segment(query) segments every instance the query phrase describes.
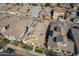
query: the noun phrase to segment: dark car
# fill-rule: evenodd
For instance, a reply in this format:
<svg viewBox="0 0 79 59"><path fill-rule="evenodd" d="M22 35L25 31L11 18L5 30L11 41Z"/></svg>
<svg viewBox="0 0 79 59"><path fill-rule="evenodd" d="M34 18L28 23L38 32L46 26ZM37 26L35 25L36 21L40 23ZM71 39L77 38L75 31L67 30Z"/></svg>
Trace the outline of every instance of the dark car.
<svg viewBox="0 0 79 59"><path fill-rule="evenodd" d="M15 56L15 52L12 48L8 48L2 52L0 52L0 56Z"/></svg>
<svg viewBox="0 0 79 59"><path fill-rule="evenodd" d="M13 49L9 48L7 48L6 52L9 53L14 53L15 51Z"/></svg>

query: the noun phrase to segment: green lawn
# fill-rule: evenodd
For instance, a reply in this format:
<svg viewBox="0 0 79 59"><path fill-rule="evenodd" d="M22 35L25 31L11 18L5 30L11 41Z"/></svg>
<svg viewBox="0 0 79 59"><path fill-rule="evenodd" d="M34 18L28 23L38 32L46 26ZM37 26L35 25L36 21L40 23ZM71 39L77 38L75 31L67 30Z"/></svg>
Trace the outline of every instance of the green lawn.
<svg viewBox="0 0 79 59"><path fill-rule="evenodd" d="M35 52L42 53L43 53L43 49L41 48L37 48L36 46L35 51Z"/></svg>
<svg viewBox="0 0 79 59"><path fill-rule="evenodd" d="M17 46L19 46L23 48L28 50L32 50L33 48L33 46L31 45L24 44L24 43L20 41L21 42L17 41L14 41L10 44L13 44Z"/></svg>
<svg viewBox="0 0 79 59"><path fill-rule="evenodd" d="M17 41L14 41L10 43L13 44L17 46L21 46L25 44L22 42Z"/></svg>
<svg viewBox="0 0 79 59"><path fill-rule="evenodd" d="M22 47L28 50L32 50L33 48L33 46L32 45L28 45L26 44Z"/></svg>
<svg viewBox="0 0 79 59"><path fill-rule="evenodd" d="M0 46L2 46L2 47L7 45L10 41L9 40L4 38L5 39L1 39L0 42Z"/></svg>

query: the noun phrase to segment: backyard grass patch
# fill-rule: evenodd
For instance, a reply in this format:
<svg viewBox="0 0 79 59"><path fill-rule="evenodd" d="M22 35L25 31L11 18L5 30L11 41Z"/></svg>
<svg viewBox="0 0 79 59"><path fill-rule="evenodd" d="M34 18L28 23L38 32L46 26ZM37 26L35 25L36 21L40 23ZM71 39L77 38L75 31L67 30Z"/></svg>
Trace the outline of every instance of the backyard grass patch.
<svg viewBox="0 0 79 59"><path fill-rule="evenodd" d="M28 45L26 44L22 47L28 50L32 50L33 48L33 46L32 45Z"/></svg>
<svg viewBox="0 0 79 59"><path fill-rule="evenodd" d="M25 44L24 43L20 41L14 41L10 43L13 44L17 46L21 46Z"/></svg>
<svg viewBox="0 0 79 59"><path fill-rule="evenodd" d="M21 42L17 41L14 41L10 44L13 44L17 46L19 46L23 48L28 50L32 50L33 48L33 46L31 45L24 44L24 43L20 41Z"/></svg>
<svg viewBox="0 0 79 59"><path fill-rule="evenodd" d="M1 39L0 42L0 46L6 46L10 41L8 39L4 38L5 39Z"/></svg>
<svg viewBox="0 0 79 59"><path fill-rule="evenodd" d="M43 49L41 48L35 48L35 52L42 53L43 53Z"/></svg>

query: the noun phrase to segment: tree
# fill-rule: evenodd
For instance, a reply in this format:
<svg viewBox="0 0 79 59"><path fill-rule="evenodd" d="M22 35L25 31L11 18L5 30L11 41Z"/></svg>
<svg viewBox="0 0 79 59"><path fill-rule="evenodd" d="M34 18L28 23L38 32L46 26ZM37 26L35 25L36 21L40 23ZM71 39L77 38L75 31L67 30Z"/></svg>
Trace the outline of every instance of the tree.
<svg viewBox="0 0 79 59"><path fill-rule="evenodd" d="M64 18L65 21L67 19L67 15L65 11Z"/></svg>
<svg viewBox="0 0 79 59"><path fill-rule="evenodd" d="M70 3L70 7L73 8L74 8L74 3Z"/></svg>
<svg viewBox="0 0 79 59"><path fill-rule="evenodd" d="M60 3L57 3L57 7L60 7Z"/></svg>
<svg viewBox="0 0 79 59"><path fill-rule="evenodd" d="M50 11L51 17L53 19L54 10L53 9Z"/></svg>
<svg viewBox="0 0 79 59"><path fill-rule="evenodd" d="M16 5L20 5L20 3L16 3Z"/></svg>
<svg viewBox="0 0 79 59"><path fill-rule="evenodd" d="M77 9L77 14L75 15L79 16L79 6Z"/></svg>
<svg viewBox="0 0 79 59"><path fill-rule="evenodd" d="M46 3L45 6L46 7L50 7L50 3Z"/></svg>
<svg viewBox="0 0 79 59"><path fill-rule="evenodd" d="M31 5L36 6L39 4L34 3Z"/></svg>

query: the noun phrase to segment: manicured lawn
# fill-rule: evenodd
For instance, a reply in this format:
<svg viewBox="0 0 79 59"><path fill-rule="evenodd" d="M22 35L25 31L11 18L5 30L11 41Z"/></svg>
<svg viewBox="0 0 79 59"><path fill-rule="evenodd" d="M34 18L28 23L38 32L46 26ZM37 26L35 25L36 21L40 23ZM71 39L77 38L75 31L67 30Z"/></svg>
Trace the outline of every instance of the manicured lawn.
<svg viewBox="0 0 79 59"><path fill-rule="evenodd" d="M21 46L25 44L22 42L17 41L14 41L10 43L13 44L17 46Z"/></svg>
<svg viewBox="0 0 79 59"><path fill-rule="evenodd" d="M14 41L10 44L15 44L13 45L19 46L23 48L28 50L32 50L34 48L32 47L34 46L25 44L23 42L15 41Z"/></svg>
<svg viewBox="0 0 79 59"><path fill-rule="evenodd" d="M0 42L0 46L2 46L2 47L7 45L10 41L9 40L4 38L5 39L1 39Z"/></svg>
<svg viewBox="0 0 79 59"><path fill-rule="evenodd" d="M26 44L22 47L28 50L32 50L33 48L33 46L32 45L28 45Z"/></svg>
<svg viewBox="0 0 79 59"><path fill-rule="evenodd" d="M35 52L42 53L43 53L43 49L41 48L37 48L36 47Z"/></svg>

